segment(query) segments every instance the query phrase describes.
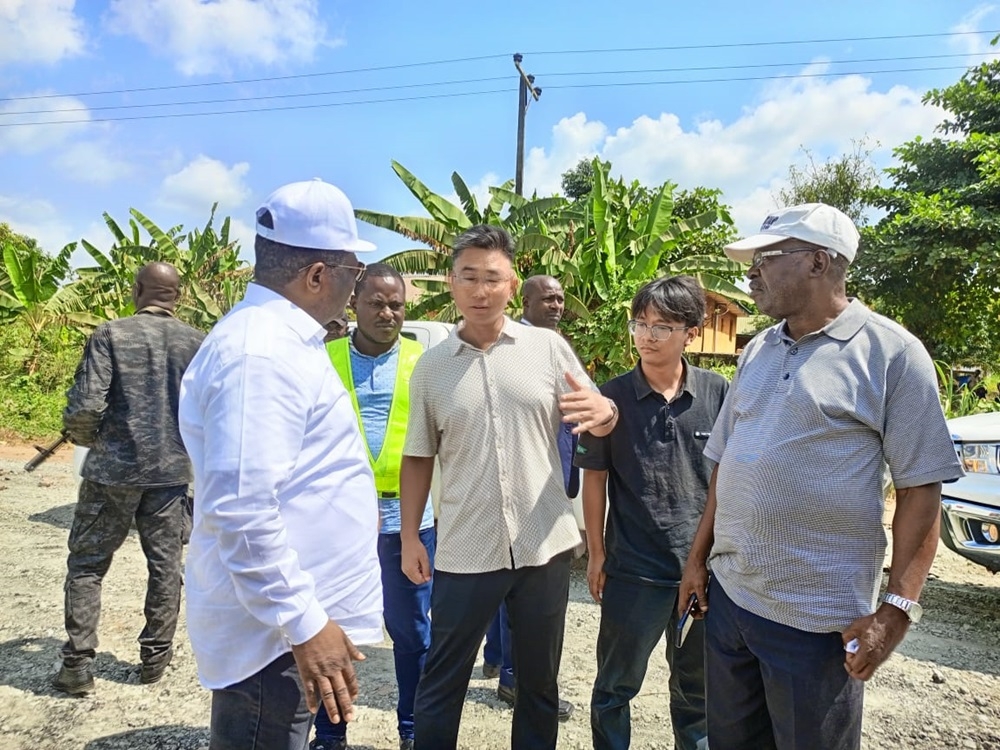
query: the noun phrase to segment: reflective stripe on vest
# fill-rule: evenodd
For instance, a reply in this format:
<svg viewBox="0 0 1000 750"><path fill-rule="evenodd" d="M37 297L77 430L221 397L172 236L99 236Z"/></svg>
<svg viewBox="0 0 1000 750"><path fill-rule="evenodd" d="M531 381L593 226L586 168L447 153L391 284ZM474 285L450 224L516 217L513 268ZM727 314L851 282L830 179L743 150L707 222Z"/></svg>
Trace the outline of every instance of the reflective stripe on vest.
<svg viewBox="0 0 1000 750"><path fill-rule="evenodd" d="M400 489L400 466L404 447L409 411L409 381L416 363L423 352L423 347L418 343L401 336L392 399L382 446L378 458L372 456L365 433L351 367L350 346L350 337L345 337L329 342L326 346L332 363L350 396L375 479L375 485L380 498L398 498Z"/></svg>

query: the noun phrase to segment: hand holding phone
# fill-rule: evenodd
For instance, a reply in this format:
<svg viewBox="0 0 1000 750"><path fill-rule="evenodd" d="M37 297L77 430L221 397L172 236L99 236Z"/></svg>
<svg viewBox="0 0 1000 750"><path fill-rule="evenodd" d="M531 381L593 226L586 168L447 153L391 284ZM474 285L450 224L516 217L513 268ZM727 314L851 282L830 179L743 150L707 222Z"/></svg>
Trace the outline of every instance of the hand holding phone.
<svg viewBox="0 0 1000 750"><path fill-rule="evenodd" d="M700 611L697 595L692 593L685 608L684 612L679 620L676 630L675 637L675 646L678 648L682 647L687 636L695 621L694 614Z"/></svg>

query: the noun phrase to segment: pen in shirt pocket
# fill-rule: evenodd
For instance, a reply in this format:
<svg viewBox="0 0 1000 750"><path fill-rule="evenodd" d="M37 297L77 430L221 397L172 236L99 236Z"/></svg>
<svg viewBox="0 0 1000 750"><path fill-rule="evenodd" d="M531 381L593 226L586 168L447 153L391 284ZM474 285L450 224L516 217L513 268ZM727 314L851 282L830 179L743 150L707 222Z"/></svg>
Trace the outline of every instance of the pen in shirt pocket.
<svg viewBox="0 0 1000 750"><path fill-rule="evenodd" d="M710 431L695 431L693 436L697 439L708 439L710 436Z"/></svg>

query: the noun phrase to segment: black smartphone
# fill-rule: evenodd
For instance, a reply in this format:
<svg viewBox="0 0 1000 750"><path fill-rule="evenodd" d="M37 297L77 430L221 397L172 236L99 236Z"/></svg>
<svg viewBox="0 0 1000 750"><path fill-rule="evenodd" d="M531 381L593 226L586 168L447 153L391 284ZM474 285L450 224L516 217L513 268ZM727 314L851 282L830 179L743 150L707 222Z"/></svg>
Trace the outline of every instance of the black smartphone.
<svg viewBox="0 0 1000 750"><path fill-rule="evenodd" d="M695 620L693 614L699 610L697 595L692 593L685 608L685 610L678 623L675 634L675 647L679 648L683 646L685 640Z"/></svg>

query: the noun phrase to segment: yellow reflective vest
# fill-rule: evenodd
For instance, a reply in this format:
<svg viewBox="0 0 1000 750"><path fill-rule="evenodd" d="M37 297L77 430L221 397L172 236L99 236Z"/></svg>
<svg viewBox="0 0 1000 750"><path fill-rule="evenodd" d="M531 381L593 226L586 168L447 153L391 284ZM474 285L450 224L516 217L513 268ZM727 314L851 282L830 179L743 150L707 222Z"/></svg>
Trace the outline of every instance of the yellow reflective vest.
<svg viewBox="0 0 1000 750"><path fill-rule="evenodd" d="M415 364L423 352L423 347L418 343L401 336L397 367L392 399L383 442L378 458L372 456L365 433L351 367L350 348L350 337L345 337L329 342L326 346L332 363L351 398L375 480L376 489L380 498L398 498L400 489L400 466L404 447L409 411L409 383Z"/></svg>

